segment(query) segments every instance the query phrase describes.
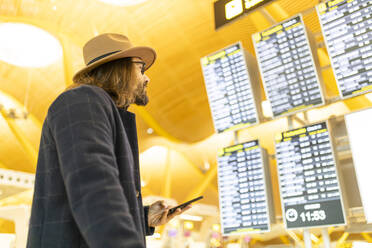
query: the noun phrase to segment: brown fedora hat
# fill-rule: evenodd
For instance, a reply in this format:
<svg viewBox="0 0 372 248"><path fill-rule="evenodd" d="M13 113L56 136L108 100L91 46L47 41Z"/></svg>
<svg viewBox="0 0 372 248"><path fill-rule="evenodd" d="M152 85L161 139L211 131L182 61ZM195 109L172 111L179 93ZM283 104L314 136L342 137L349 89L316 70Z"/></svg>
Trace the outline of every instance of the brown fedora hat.
<svg viewBox="0 0 372 248"><path fill-rule="evenodd" d="M97 36L88 41L83 48L83 52L84 60L86 67L78 71L73 77L73 81L75 81L76 77L81 74L89 71L98 66L111 61L122 58L131 57L138 57L142 59L145 63L145 70L151 67L154 62L156 58L156 54L155 50L149 47L141 46L134 47L125 35L110 33L105 33Z"/></svg>

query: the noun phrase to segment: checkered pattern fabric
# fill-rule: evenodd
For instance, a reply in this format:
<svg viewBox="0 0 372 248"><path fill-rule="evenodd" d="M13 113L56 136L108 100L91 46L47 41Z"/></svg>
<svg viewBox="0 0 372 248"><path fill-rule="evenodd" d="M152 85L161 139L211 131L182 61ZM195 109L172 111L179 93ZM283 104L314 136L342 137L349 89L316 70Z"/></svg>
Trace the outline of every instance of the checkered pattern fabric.
<svg viewBox="0 0 372 248"><path fill-rule="evenodd" d="M116 107L109 95L100 87L84 85L63 93L56 99L50 107L46 119L43 124L36 175L34 196L30 221L27 248L80 248L84 247L97 248L136 248L145 247L145 234L152 234L154 230L147 225L147 208L142 206L139 169L136 127L134 114Z"/></svg>

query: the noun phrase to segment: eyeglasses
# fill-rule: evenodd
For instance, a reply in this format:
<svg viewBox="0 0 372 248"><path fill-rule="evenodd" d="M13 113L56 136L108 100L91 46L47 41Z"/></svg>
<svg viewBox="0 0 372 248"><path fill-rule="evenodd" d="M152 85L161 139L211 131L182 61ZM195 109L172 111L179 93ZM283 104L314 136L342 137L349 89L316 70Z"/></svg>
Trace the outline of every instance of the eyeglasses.
<svg viewBox="0 0 372 248"><path fill-rule="evenodd" d="M142 64L141 70L141 74L143 75L145 71L145 67L146 63L141 61L132 61L132 63Z"/></svg>

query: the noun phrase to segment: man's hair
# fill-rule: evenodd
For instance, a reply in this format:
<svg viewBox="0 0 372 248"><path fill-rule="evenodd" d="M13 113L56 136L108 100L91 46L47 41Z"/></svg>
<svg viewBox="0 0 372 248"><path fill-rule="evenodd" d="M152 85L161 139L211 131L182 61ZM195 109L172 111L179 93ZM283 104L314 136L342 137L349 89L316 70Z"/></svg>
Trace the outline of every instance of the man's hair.
<svg viewBox="0 0 372 248"><path fill-rule="evenodd" d="M81 85L94 85L100 87L106 91L111 97L115 103L116 106L120 108L126 108L133 102L134 98L134 86L130 84L132 73L132 58L122 58L112 61L108 62L97 67L87 72L81 74L76 77L73 84L65 89L68 90L77 87Z"/></svg>

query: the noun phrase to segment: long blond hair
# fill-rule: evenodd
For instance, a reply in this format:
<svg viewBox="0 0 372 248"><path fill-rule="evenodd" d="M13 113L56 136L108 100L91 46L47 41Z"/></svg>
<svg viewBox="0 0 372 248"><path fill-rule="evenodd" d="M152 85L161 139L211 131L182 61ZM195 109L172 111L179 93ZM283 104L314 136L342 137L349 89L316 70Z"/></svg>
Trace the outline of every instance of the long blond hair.
<svg viewBox="0 0 372 248"><path fill-rule="evenodd" d="M133 102L134 98L134 85L131 84L133 62L132 64L132 58L122 58L101 65L85 73L81 74L74 79L74 83L65 89L65 91L72 89L84 84L87 85L94 85L100 87L106 91L111 97L115 103L117 107L122 108L126 108Z"/></svg>

